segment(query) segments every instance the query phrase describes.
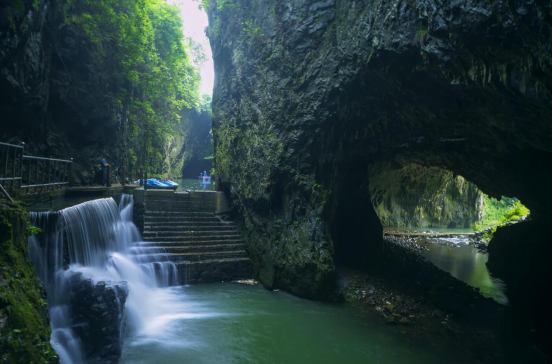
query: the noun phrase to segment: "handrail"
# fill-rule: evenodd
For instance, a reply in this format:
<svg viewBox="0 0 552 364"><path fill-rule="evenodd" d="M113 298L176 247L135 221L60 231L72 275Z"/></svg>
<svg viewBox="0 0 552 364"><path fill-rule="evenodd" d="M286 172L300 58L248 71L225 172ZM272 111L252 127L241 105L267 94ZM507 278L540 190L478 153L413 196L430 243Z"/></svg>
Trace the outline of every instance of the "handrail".
<svg viewBox="0 0 552 364"><path fill-rule="evenodd" d="M73 163L72 162L71 160L66 160L50 158L42 157L28 156L24 155L23 158L26 159L34 159L52 161L69 163Z"/></svg>
<svg viewBox="0 0 552 364"><path fill-rule="evenodd" d="M25 190L28 195L33 187L35 193L48 191L52 188L61 188L67 185L72 185L73 165L73 160L67 160L54 158L40 157L24 155L24 143L17 145L0 142L0 182L8 182L10 190L13 192L18 188L20 190Z"/></svg>
<svg viewBox="0 0 552 364"><path fill-rule="evenodd" d="M23 149L25 148L21 145L17 145L5 143L0 142L0 145L11 147Z"/></svg>
<svg viewBox="0 0 552 364"><path fill-rule="evenodd" d="M0 183L0 189L1 191L9 201L13 203L14 201L9 194Z"/></svg>

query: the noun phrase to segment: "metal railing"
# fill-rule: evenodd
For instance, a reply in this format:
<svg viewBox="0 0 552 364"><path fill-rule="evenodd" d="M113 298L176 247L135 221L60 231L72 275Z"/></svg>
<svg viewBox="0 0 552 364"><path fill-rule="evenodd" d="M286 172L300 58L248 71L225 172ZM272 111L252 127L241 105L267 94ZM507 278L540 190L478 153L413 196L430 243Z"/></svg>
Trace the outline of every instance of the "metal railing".
<svg viewBox="0 0 552 364"><path fill-rule="evenodd" d="M73 161L59 159L30 156L24 155L24 144L18 145L4 143L0 143L0 185L3 185L13 191L17 189L26 191L26 193L35 192L42 192L63 187L72 184L72 169Z"/></svg>
<svg viewBox="0 0 552 364"><path fill-rule="evenodd" d="M24 147L20 145L14 145L0 142L0 163L2 164L0 168L0 185L14 188L16 184L21 188L22 180L22 162Z"/></svg>
<svg viewBox="0 0 552 364"><path fill-rule="evenodd" d="M22 183L26 181L26 185L21 184L21 189L26 189L28 194L32 188L37 193L39 188L41 192L51 189L60 188L70 184L71 176L71 168L72 160L65 160L50 158L27 156L23 156L22 165L26 165L26 173L22 177Z"/></svg>

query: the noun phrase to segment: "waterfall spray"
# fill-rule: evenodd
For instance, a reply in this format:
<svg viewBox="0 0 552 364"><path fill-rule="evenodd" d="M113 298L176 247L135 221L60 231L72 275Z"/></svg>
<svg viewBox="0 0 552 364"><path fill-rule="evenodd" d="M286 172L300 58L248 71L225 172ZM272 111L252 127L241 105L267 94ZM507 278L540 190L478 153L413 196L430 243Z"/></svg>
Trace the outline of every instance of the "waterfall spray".
<svg viewBox="0 0 552 364"><path fill-rule="evenodd" d="M176 265L169 261L159 263L159 254L166 254L162 251L140 248L141 236L132 221L133 195L123 195L119 207L112 198L91 201L56 212L31 213L32 223L45 232L29 238L31 256L39 276L47 288L52 330L51 341L63 364L98 363L103 361L95 355L119 356L125 325L138 332L146 326L157 288L178 285ZM95 298L103 304L101 308L115 310L110 328L117 326L112 335L117 335L118 343L106 345L104 338L90 338L90 331L100 323L83 320L83 310L101 310L87 302Z"/></svg>

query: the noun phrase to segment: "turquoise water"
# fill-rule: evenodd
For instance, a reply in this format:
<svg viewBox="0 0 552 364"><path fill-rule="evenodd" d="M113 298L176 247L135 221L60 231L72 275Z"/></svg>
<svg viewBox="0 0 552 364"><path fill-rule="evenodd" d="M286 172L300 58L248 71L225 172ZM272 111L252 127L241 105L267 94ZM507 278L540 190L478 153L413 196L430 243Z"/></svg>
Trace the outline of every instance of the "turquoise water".
<svg viewBox="0 0 552 364"><path fill-rule="evenodd" d="M204 190L213 191L215 190L214 185L214 178L211 184L204 184L202 179L198 178L188 178L174 179L173 181L179 184L177 191L196 190Z"/></svg>
<svg viewBox="0 0 552 364"><path fill-rule="evenodd" d="M458 234L473 233L475 229L470 229L456 228L452 229L448 228L440 228L418 227L411 227L407 228L403 227L386 227L383 229L387 231L412 232L432 232Z"/></svg>
<svg viewBox="0 0 552 364"><path fill-rule="evenodd" d="M386 325L384 321L373 313L362 311L347 304L329 304L306 300L281 292L267 291L259 285L251 286L234 283L213 284L160 289L156 294L157 303L147 314L152 317L146 328L138 332L130 329L124 344L121 364L178 364L182 363L205 364L240 364L244 363L261 364L334 364L338 363L357 364L390 364L409 363L413 364L470 363L457 349L429 343L427 339L414 342L399 332L399 327Z"/></svg>
<svg viewBox="0 0 552 364"><path fill-rule="evenodd" d="M506 295L506 285L499 279L491 276L487 268L488 255L480 252L471 245L450 246L439 244L424 244L429 250L421 253L426 259L434 264L439 268L449 273L456 278L474 287L478 288L483 295L493 299L499 303L504 305L508 305L508 299Z"/></svg>

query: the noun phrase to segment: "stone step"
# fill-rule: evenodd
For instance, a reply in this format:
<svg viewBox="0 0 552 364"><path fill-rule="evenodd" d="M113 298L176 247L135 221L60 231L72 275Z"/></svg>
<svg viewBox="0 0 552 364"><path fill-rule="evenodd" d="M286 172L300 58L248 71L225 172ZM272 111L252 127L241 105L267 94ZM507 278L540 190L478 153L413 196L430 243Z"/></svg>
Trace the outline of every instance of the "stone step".
<svg viewBox="0 0 552 364"><path fill-rule="evenodd" d="M223 224L219 225L193 225L191 224L187 226L178 225L168 226L163 225L155 226L144 226L144 234L149 233L158 233L156 234L165 233L172 233L182 231L189 231L187 232L196 231L231 231L236 232L238 231L236 226L228 226Z"/></svg>
<svg viewBox="0 0 552 364"><path fill-rule="evenodd" d="M214 217L213 213L209 212L199 211L165 211L147 210L146 208L145 216L152 217L167 216L174 217L178 217L182 216L185 217Z"/></svg>
<svg viewBox="0 0 552 364"><path fill-rule="evenodd" d="M144 224L167 223L196 223L194 222L201 223L216 223L220 222L220 219L213 217L198 217L188 216L190 217L182 216L149 216L145 215L144 218Z"/></svg>
<svg viewBox="0 0 552 364"><path fill-rule="evenodd" d="M237 229L231 227L226 229L213 231L209 230L205 230L193 231L190 230L186 231L182 230L172 231L146 231L142 234L144 238L149 237L147 238L156 237L160 237L183 236L181 237L197 236L214 237L218 236L235 235L239 235Z"/></svg>
<svg viewBox="0 0 552 364"><path fill-rule="evenodd" d="M177 198L146 198L143 202L150 204L150 203L155 204L185 204L187 203L200 204L204 203L204 201L200 199L194 199L188 196L189 197Z"/></svg>
<svg viewBox="0 0 552 364"><path fill-rule="evenodd" d="M203 207L206 205L205 204L201 202L179 201L168 201L164 202L145 202L145 207L154 210L162 210L166 208L190 207Z"/></svg>
<svg viewBox="0 0 552 364"><path fill-rule="evenodd" d="M131 249L132 255L137 256L141 256L161 254L173 254L177 253L198 252L205 252L228 251L234 251L245 250L245 245L242 243L235 244L234 242L230 244L222 244L200 245L195 244L191 245L180 245L161 247L139 247Z"/></svg>
<svg viewBox="0 0 552 364"><path fill-rule="evenodd" d="M246 250L238 250L234 251L218 251L196 252L186 252L170 254L137 255L133 256L132 258L135 262L140 263L171 262L180 262L210 260L232 258L243 258L248 256Z"/></svg>
<svg viewBox="0 0 552 364"><path fill-rule="evenodd" d="M211 245L241 244L242 243L241 239L211 239L209 240L202 240L180 241L154 242L142 242L132 248L156 248L161 249L173 247L196 245L208 246ZM158 252L163 252L162 250Z"/></svg>
<svg viewBox="0 0 552 364"><path fill-rule="evenodd" d="M186 213L203 212L210 213L211 209L207 207L197 206L180 206L166 207L168 206L160 207L145 205L146 213L147 214L154 212L177 213Z"/></svg>
<svg viewBox="0 0 552 364"><path fill-rule="evenodd" d="M167 242L185 242L200 241L213 240L217 241L226 240L236 240L241 239L240 234L226 234L228 235L207 234L195 233L197 234L192 234L173 236L144 236L144 241Z"/></svg>
<svg viewBox="0 0 552 364"><path fill-rule="evenodd" d="M207 283L245 279L249 279L253 278L253 274L252 263L250 258L231 258L208 260L194 262L176 263L178 273L178 277L180 284L190 284Z"/></svg>
<svg viewBox="0 0 552 364"><path fill-rule="evenodd" d="M164 196L165 195L155 196L145 196L145 200L146 202L157 201L190 201L191 199L191 195L187 193L173 193L175 194Z"/></svg>
<svg viewBox="0 0 552 364"><path fill-rule="evenodd" d="M153 221L155 222L149 221L144 223L145 228L159 227L161 226L169 228L175 227L179 227L186 228L190 226L237 226L237 224L230 222L221 221L216 218L216 221L206 220L192 221L188 220L178 221L173 220L161 221Z"/></svg>

